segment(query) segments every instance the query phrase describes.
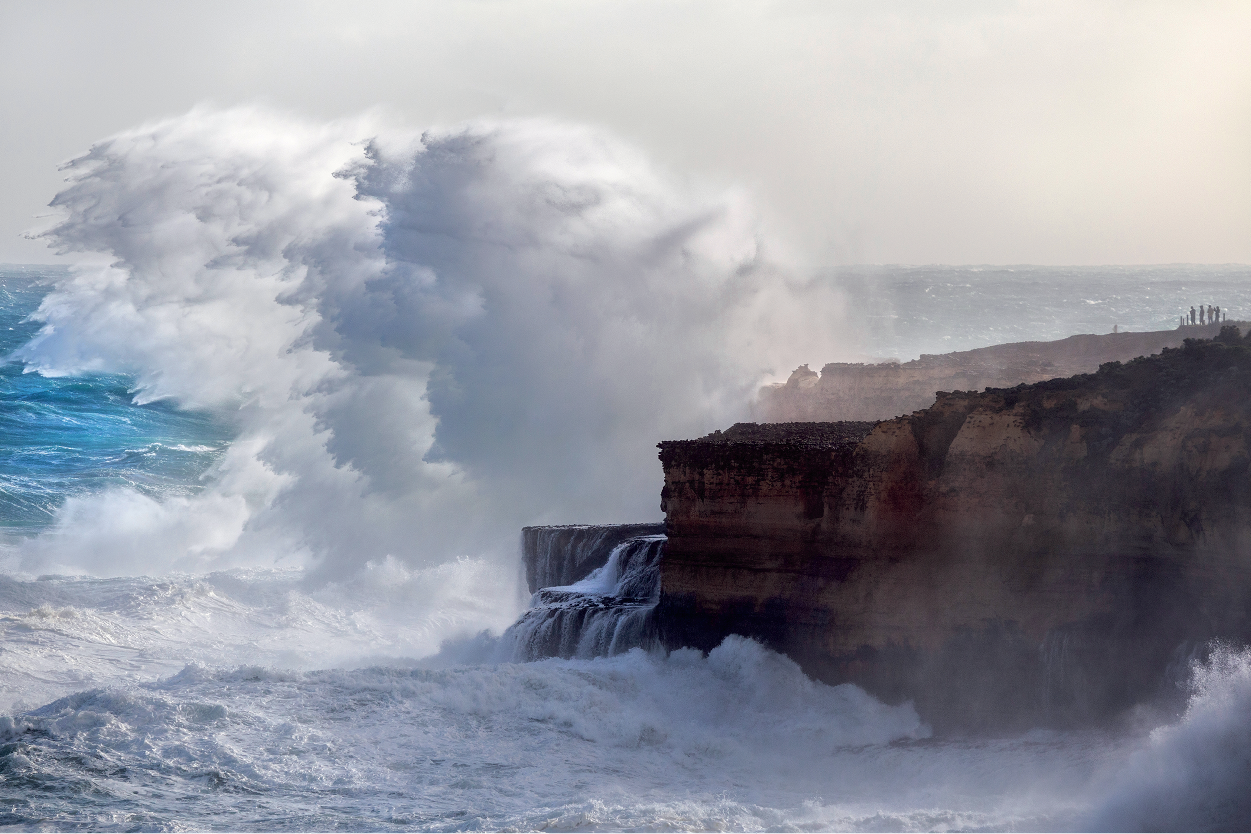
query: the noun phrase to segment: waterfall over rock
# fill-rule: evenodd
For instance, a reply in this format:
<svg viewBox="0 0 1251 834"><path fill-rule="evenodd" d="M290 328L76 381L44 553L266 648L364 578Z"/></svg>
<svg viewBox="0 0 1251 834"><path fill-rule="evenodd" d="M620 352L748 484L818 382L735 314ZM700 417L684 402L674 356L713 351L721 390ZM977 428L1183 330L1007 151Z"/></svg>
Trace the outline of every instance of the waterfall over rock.
<svg viewBox="0 0 1251 834"><path fill-rule="evenodd" d="M655 643L654 613L660 594L660 561L666 539L661 525L621 525L598 527L555 527L527 528L523 533L523 556L531 589L535 591L528 611L502 636L502 655L513 661L527 661L550 657L590 657L614 655L638 646L646 648ZM545 587L537 584L547 577L565 578L580 573L583 578Z"/></svg>
<svg viewBox="0 0 1251 834"><path fill-rule="evenodd" d="M623 541L640 536L664 535L665 523L646 524L537 526L525 527L522 531L522 556L529 593L533 594L544 588L569 585L584 579L607 562L614 548Z"/></svg>

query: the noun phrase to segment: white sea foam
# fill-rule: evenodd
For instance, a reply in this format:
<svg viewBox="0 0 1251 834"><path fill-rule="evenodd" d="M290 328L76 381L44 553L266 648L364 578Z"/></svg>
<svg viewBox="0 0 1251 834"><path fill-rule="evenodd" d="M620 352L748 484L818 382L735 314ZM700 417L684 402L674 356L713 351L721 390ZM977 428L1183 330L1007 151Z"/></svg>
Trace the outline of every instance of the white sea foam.
<svg viewBox="0 0 1251 834"><path fill-rule="evenodd" d="M1206 663L1196 664L1191 681L1192 692L1185 715L1178 722L1155 729L1106 788L1109 794L1089 820L1091 830L1228 831L1251 828L1251 650L1221 646Z"/></svg>
<svg viewBox="0 0 1251 834"><path fill-rule="evenodd" d="M1226 650L1196 669L1190 707L1178 721L1143 735L1038 731L1010 738L934 739L909 705L885 705L853 686L828 687L807 679L793 662L746 639L730 638L707 656L691 650L649 655L637 650L617 657L428 668L415 659L424 652L423 622L375 595L396 577L382 574L371 588L301 589L300 572L238 571L162 580L67 578L3 582L0 672L9 704L19 695L27 708L0 719L0 790L11 824L103 827L372 828L900 830L1227 829L1245 827L1251 653Z"/></svg>
<svg viewBox="0 0 1251 834"><path fill-rule="evenodd" d="M298 670L413 659L434 653L447 632L476 628L491 616L479 594L482 586L490 584L488 564L470 560L422 570L411 570L393 561L369 565L347 582L309 586L301 571L250 570L201 575L104 579L48 576L35 581L0 576L0 711L31 708L85 688L151 680L174 672L189 662L219 665L246 663Z"/></svg>
<svg viewBox="0 0 1251 834"><path fill-rule="evenodd" d="M87 690L58 701L0 728L11 746L5 772L14 783L41 781L54 787L32 798L22 815L67 825L121 813L129 824L198 826L208 819L232 827L324 828L337 827L640 829L705 827L714 829L935 828L1055 822L1059 791L1080 784L1098 758L1091 746L1043 742L934 743L909 705L884 706L853 686L826 687L807 680L792 662L749 641L732 637L706 657L689 649L663 657L635 651L617 658L428 670L395 667L301 673L250 667L222 670L193 665L160 682ZM995 792L1025 777L1052 803L1041 816L1037 801L1018 797L1007 803ZM71 788L85 777L95 786L88 800Z"/></svg>

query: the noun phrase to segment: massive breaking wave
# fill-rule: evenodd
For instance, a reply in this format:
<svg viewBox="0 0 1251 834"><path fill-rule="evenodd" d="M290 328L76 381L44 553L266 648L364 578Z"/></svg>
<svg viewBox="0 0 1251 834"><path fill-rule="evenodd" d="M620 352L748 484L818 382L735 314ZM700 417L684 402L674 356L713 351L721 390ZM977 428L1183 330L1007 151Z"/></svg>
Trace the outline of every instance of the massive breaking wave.
<svg viewBox="0 0 1251 834"><path fill-rule="evenodd" d="M139 402L163 398L229 416L237 435L198 495L161 498L123 489L68 500L51 532L26 542L9 557L12 569L130 575L254 566L306 566L311 582L350 582L368 565L419 574L424 604L448 611L449 622L473 618L501 627L514 612L486 600L514 599L516 531L526 523L658 518L657 439L700 433L741 416L762 376L784 370L801 355L833 351L836 328L794 328L795 321L837 320L840 299L828 285L802 282L773 262L744 198L675 185L634 151L597 130L545 121L480 122L410 134L377 130L362 121L312 125L256 109L200 111L114 136L66 165L70 183L52 202L62 216L44 237L83 263L57 282L35 315L45 326L15 357L46 375L102 371L129 374Z"/></svg>

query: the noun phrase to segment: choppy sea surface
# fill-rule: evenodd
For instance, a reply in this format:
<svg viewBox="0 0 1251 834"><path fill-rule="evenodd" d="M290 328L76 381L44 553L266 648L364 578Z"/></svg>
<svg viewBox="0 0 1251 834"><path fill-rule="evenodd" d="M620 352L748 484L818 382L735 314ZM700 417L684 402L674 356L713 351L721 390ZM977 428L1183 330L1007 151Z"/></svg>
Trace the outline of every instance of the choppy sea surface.
<svg viewBox="0 0 1251 834"><path fill-rule="evenodd" d="M908 704L884 705L856 687L814 684L788 658L734 637L706 656L694 651L524 663L459 663L453 646L431 657L430 637L447 629L421 602L421 587L474 574L413 572L394 562L371 562L361 574L326 581L297 568L235 568L196 573L135 570L132 575L31 574L23 554L51 552L100 517L77 514L75 501L112 490L133 491L159 508L200 495L233 444L237 427L229 410L182 409L174 399L145 400L125 372L41 375L14 358L0 368L0 520L12 568L0 578L0 826L22 830L900 830L1225 829L1251 826L1251 656L1232 647L1194 671L1188 710L1180 715L1142 714L1117 733L1035 731L1008 738L935 738ZM1193 304L1220 304L1230 318L1251 318L1251 268L1178 266L1138 268L866 268L838 273L866 354L903 358L1017 340L1058 338L1076 333L1168 328ZM41 324L29 318L61 272L50 267L0 267L0 347L7 356L34 337Z"/></svg>
<svg viewBox="0 0 1251 834"><path fill-rule="evenodd" d="M123 375L106 373L51 377L29 372L22 362L7 361L0 366L0 527L10 532L40 529L50 524L68 496L101 491L111 486L126 486L152 496L192 494L201 488L200 477L227 447L233 432L225 419L202 411L182 411L168 401L136 405L130 379ZM41 324L29 318L49 289L47 281L62 271L36 267L0 267L0 356L6 357L36 335Z"/></svg>

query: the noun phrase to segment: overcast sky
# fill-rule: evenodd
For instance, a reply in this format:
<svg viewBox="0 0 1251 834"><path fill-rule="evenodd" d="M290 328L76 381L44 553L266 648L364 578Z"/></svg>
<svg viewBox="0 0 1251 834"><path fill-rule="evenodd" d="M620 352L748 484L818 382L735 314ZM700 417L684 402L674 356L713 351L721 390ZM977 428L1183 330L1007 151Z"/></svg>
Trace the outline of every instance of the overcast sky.
<svg viewBox="0 0 1251 834"><path fill-rule="evenodd" d="M0 0L0 263L49 261L44 245L21 238L62 184L58 165L111 133L206 102L222 106L259 102L319 120L380 108L388 120L413 126L448 123L480 115L546 115L604 126L640 147L676 176L750 191L771 228L813 263L1251 263L1251 2L739 2L504 0L449 2L72 2Z"/></svg>

